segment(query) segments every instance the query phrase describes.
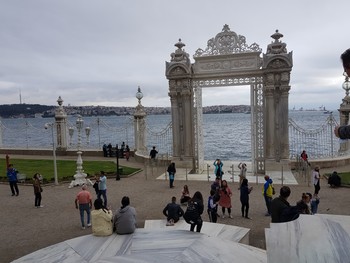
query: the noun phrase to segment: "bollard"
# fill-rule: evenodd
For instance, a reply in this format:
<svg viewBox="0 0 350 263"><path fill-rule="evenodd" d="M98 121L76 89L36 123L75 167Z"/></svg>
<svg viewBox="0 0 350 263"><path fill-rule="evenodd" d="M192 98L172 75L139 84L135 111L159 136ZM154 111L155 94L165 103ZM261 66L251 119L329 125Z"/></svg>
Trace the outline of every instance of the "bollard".
<svg viewBox="0 0 350 263"><path fill-rule="evenodd" d="M232 183L234 183L234 164L233 164L229 167L232 169L231 173L232 179Z"/></svg>
<svg viewBox="0 0 350 263"><path fill-rule="evenodd" d="M282 177L281 178L282 184L281 185L283 186L284 177L283 172L283 164L281 167L281 171Z"/></svg>
<svg viewBox="0 0 350 263"><path fill-rule="evenodd" d="M209 173L209 169L210 165L208 163L207 166L207 179L209 183L209 177L210 179Z"/></svg>

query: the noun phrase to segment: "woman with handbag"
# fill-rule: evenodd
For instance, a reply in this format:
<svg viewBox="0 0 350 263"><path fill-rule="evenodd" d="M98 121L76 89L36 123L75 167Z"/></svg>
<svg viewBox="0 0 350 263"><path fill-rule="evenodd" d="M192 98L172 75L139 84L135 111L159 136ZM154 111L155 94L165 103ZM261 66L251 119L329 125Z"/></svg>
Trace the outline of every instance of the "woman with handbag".
<svg viewBox="0 0 350 263"><path fill-rule="evenodd" d="M34 182L33 183L35 198L35 207L38 208L42 208L43 206L42 204L41 206L41 201L42 197L41 192L43 191L41 186L40 177L41 177L39 173L35 173L33 177Z"/></svg>

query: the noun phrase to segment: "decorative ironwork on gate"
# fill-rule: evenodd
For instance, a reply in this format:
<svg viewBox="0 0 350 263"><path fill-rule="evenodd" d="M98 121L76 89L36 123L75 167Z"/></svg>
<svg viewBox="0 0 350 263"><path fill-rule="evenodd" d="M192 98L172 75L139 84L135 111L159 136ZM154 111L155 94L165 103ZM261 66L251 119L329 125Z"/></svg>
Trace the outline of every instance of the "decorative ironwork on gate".
<svg viewBox="0 0 350 263"><path fill-rule="evenodd" d="M291 119L289 119L289 130L290 152L290 159L294 159L301 154L302 150L306 150L307 154L310 159L315 159L322 158L333 157L346 154L345 152L338 152L339 146L339 141L334 135L334 127L338 125L337 121L331 113L327 118L324 124L317 128L313 129L305 129L301 127L297 124Z"/></svg>

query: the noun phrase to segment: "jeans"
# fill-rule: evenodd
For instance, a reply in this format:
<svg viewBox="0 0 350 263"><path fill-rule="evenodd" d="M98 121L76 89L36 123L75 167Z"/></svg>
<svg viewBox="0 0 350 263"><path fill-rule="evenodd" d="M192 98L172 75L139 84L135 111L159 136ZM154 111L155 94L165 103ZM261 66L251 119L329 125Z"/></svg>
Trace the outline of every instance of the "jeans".
<svg viewBox="0 0 350 263"><path fill-rule="evenodd" d="M10 181L9 184L10 182L10 186L12 194L13 195L15 195L15 190L17 195L19 194L18 186L17 185L17 181Z"/></svg>
<svg viewBox="0 0 350 263"><path fill-rule="evenodd" d="M79 204L80 217L81 221L82 227L85 227L84 220L84 211L86 211L87 215L87 224L90 224L90 207L89 203L85 204Z"/></svg>
<svg viewBox="0 0 350 263"><path fill-rule="evenodd" d="M40 191L39 193L35 193L35 206L38 207L41 205L41 201L42 197Z"/></svg>
<svg viewBox="0 0 350 263"><path fill-rule="evenodd" d="M271 205L272 197L268 197L267 195L264 195L266 206L268 214L272 215L271 214L271 210L270 209Z"/></svg>
<svg viewBox="0 0 350 263"><path fill-rule="evenodd" d="M101 194L103 197L104 205L103 203L104 207L107 207L107 198L106 191L108 190L99 190L98 199L101 199Z"/></svg>

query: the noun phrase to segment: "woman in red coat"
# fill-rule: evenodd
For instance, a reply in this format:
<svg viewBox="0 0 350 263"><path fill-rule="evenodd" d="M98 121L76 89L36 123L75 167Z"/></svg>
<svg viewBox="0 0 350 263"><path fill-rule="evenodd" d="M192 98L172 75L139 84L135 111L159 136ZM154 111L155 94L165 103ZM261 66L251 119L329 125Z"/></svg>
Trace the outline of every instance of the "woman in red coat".
<svg viewBox="0 0 350 263"><path fill-rule="evenodd" d="M229 218L232 218L231 213L231 209L232 205L231 204L231 200L232 192L230 188L229 188L226 180L223 180L219 191L220 197L219 204L222 208L222 218L225 218L225 213L226 207L228 212Z"/></svg>

